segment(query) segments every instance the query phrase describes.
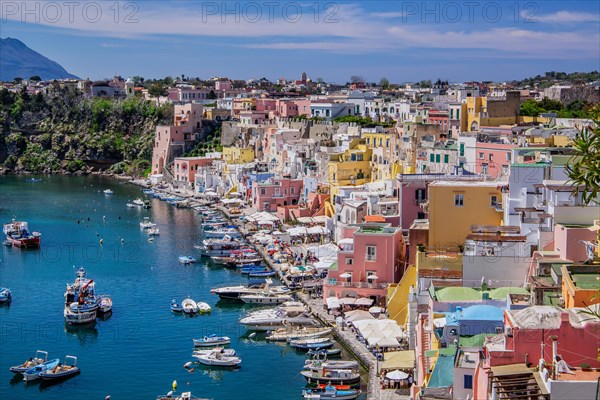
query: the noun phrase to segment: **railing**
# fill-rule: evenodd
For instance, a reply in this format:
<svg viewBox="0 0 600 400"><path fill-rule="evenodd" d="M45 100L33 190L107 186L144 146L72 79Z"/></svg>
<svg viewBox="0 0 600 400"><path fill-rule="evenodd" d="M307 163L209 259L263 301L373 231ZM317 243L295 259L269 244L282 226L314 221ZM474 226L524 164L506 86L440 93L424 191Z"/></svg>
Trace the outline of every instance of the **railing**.
<svg viewBox="0 0 600 400"><path fill-rule="evenodd" d="M335 283L331 282L325 281L323 286L336 286L352 288L367 288L384 289L388 287L389 283L379 283L357 282L352 282L336 281Z"/></svg>

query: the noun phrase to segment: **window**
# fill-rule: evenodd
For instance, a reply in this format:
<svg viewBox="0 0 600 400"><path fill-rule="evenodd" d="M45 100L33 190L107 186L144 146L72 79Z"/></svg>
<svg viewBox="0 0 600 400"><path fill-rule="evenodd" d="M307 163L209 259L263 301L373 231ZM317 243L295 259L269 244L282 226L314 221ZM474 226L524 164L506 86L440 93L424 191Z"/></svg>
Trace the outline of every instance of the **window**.
<svg viewBox="0 0 600 400"><path fill-rule="evenodd" d="M462 157L464 157L465 151L465 145L464 143L460 143L460 152L459 156Z"/></svg>
<svg viewBox="0 0 600 400"><path fill-rule="evenodd" d="M504 175L508 175L508 166L506 165L502 165L502 174Z"/></svg>
<svg viewBox="0 0 600 400"><path fill-rule="evenodd" d="M434 159L435 155L434 154L430 154L430 162L434 162Z"/></svg>
<svg viewBox="0 0 600 400"><path fill-rule="evenodd" d="M353 258L346 258L346 265L352 265L353 263Z"/></svg>
<svg viewBox="0 0 600 400"><path fill-rule="evenodd" d="M290 188L290 193L293 194L295 194L295 188L293 187Z"/></svg>
<svg viewBox="0 0 600 400"><path fill-rule="evenodd" d="M369 261L375 261L376 259L376 246L367 246L366 249L366 260Z"/></svg>
<svg viewBox="0 0 600 400"><path fill-rule="evenodd" d="M266 191L265 193L265 188L261 188L260 191L261 195L265 195Z"/></svg>
<svg viewBox="0 0 600 400"><path fill-rule="evenodd" d="M508 152L506 154L506 161L510 161L511 159L511 154L512 153Z"/></svg>
<svg viewBox="0 0 600 400"><path fill-rule="evenodd" d="M488 172L488 165L487 163L483 163L482 166L482 174L487 174Z"/></svg>
<svg viewBox="0 0 600 400"><path fill-rule="evenodd" d="M441 159L441 155L440 154L436 154L435 159L436 157L436 163L440 163Z"/></svg>
<svg viewBox="0 0 600 400"><path fill-rule="evenodd" d="M444 163L448 163L449 161L449 156L450 155L446 154L444 156Z"/></svg>
<svg viewBox="0 0 600 400"><path fill-rule="evenodd" d="M485 157L484 153L482 152L480 152L479 155L479 159L483 160Z"/></svg>
<svg viewBox="0 0 600 400"><path fill-rule="evenodd" d="M491 195L490 198L490 206L493 207L497 207L495 206L499 203L497 203L497 196L495 195Z"/></svg>
<svg viewBox="0 0 600 400"><path fill-rule="evenodd" d="M458 207L460 207L464 206L464 194L454 194L454 205Z"/></svg>
<svg viewBox="0 0 600 400"><path fill-rule="evenodd" d="M472 389L473 387L473 376L471 375L464 375L464 389Z"/></svg>
<svg viewBox="0 0 600 400"><path fill-rule="evenodd" d="M503 327L495 327L495 330L496 334L502 334L504 331Z"/></svg>
<svg viewBox="0 0 600 400"><path fill-rule="evenodd" d="M493 161L493 155L491 152L488 156L489 161Z"/></svg>

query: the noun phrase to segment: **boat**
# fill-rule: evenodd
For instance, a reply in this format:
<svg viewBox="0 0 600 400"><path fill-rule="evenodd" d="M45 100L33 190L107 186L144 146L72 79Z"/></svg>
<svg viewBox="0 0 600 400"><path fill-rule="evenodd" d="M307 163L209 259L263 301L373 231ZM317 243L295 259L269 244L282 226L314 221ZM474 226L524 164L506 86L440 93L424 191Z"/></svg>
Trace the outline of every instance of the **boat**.
<svg viewBox="0 0 600 400"><path fill-rule="evenodd" d="M227 356L223 355L220 351L214 351L206 355L200 354L194 357L201 363L205 365L227 367L234 367L239 365L242 361L239 357L235 356Z"/></svg>
<svg viewBox="0 0 600 400"><path fill-rule="evenodd" d="M41 373L47 370L55 367L59 364L60 360L58 359L54 359L35 366L23 372L23 381L32 381L38 379L40 374Z"/></svg>
<svg viewBox="0 0 600 400"><path fill-rule="evenodd" d="M260 256L253 254L245 256L237 256L215 257L211 257L211 260L216 264L224 265L232 267L240 267L244 265L256 264L257 265L263 262L263 260Z"/></svg>
<svg viewBox="0 0 600 400"><path fill-rule="evenodd" d="M79 308L79 303L76 302L71 305L64 308L64 316L67 323L74 325L85 324L90 323L95 321L96 317L96 311L94 310L92 311Z"/></svg>
<svg viewBox="0 0 600 400"><path fill-rule="evenodd" d="M77 365L77 357L73 356L67 355L63 364L59 364L52 368L49 368L39 373L39 377L43 380L54 380L63 379L80 373L80 369Z"/></svg>
<svg viewBox="0 0 600 400"><path fill-rule="evenodd" d="M187 314L193 314L198 312L198 307L196 303L196 302L189 298L188 298L184 300L183 299L182 304L183 312Z"/></svg>
<svg viewBox="0 0 600 400"><path fill-rule="evenodd" d="M172 391L164 395L160 395L156 397L156 400L208 400L206 399L201 398L193 396L192 396L191 392L182 392L181 395L174 395Z"/></svg>
<svg viewBox="0 0 600 400"><path fill-rule="evenodd" d="M227 236L222 239L207 239L203 240L202 245L193 246L199 250L201 255L209 257L217 256L218 257L231 256L232 251L240 249L246 244L239 240Z"/></svg>
<svg viewBox="0 0 600 400"><path fill-rule="evenodd" d="M133 208L137 207L133 204L128 202L127 204L126 202L126 206L129 208Z"/></svg>
<svg viewBox="0 0 600 400"><path fill-rule="evenodd" d="M106 313L111 311L112 309L112 299L110 295L101 295L99 296L98 297L98 310L102 313Z"/></svg>
<svg viewBox="0 0 600 400"><path fill-rule="evenodd" d="M290 339L288 339L288 343L293 347L295 346L310 345L316 345L329 342L331 339L327 337L314 337L312 338Z"/></svg>
<svg viewBox="0 0 600 400"><path fill-rule="evenodd" d="M334 360L320 359L316 358L314 359L306 360L304 369L309 369L318 370L323 368L342 369L347 369L358 370L360 366L359 365L358 361L352 360L349 361L345 360Z"/></svg>
<svg viewBox="0 0 600 400"><path fill-rule="evenodd" d="M255 272L250 272L248 275L253 278L264 277L271 277L276 275L278 273L275 271L257 271Z"/></svg>
<svg viewBox="0 0 600 400"><path fill-rule="evenodd" d="M349 369L335 369L323 368L319 370L304 370L299 373L311 384L314 383L320 384L345 385L355 386L360 384L360 375L357 371Z"/></svg>
<svg viewBox="0 0 600 400"><path fill-rule="evenodd" d="M236 351L233 349L226 349L222 347L215 347L215 348L200 350L194 350L192 354L192 357L196 358L196 356L201 355L207 355L215 351L219 351L222 355L230 357L235 356L236 356Z"/></svg>
<svg viewBox="0 0 600 400"><path fill-rule="evenodd" d="M266 338L267 340L272 341L283 341L303 339L311 338L315 338L327 335L332 332L332 328L306 328L294 329L280 328L270 333Z"/></svg>
<svg viewBox="0 0 600 400"><path fill-rule="evenodd" d="M197 306L200 313L209 313L211 312L211 308L209 304L204 302L196 302Z"/></svg>
<svg viewBox="0 0 600 400"><path fill-rule="evenodd" d="M251 264L252 265L245 265L241 268L240 272L243 274L248 274L252 273L269 271L269 269L264 266Z"/></svg>
<svg viewBox="0 0 600 400"><path fill-rule="evenodd" d="M205 239L215 238L222 239L227 236L238 238L242 236L240 232L234 226L230 228L223 228L215 230L204 230L203 233Z"/></svg>
<svg viewBox="0 0 600 400"><path fill-rule="evenodd" d="M149 209L151 208L151 204L149 200L145 200L143 206L144 209Z"/></svg>
<svg viewBox="0 0 600 400"><path fill-rule="evenodd" d="M177 303L175 299L173 299L171 303L171 311L176 313L183 312L184 310L182 305L178 303Z"/></svg>
<svg viewBox="0 0 600 400"><path fill-rule="evenodd" d="M144 204L144 200L140 199L142 198L138 198L134 200L133 199L132 203L137 206L143 206Z"/></svg>
<svg viewBox="0 0 600 400"><path fill-rule="evenodd" d="M13 246L25 248L37 248L40 246L41 238L41 234L38 232L29 233L28 222L18 221L13 219L11 223L4 224L3 231L6 236L6 240Z"/></svg>
<svg viewBox="0 0 600 400"><path fill-rule="evenodd" d="M306 354L308 355L306 356L317 357L327 357L327 358L331 357L340 356L342 350L340 349L333 349L331 348L329 349L309 350Z"/></svg>
<svg viewBox="0 0 600 400"><path fill-rule="evenodd" d="M275 304L279 304L283 303L292 299L289 294L283 294L275 292L269 291L268 291L258 293L254 294L248 294L240 296L240 298L244 303L251 304L266 304L270 305Z"/></svg>
<svg viewBox="0 0 600 400"><path fill-rule="evenodd" d="M194 257L190 256L179 256L179 262L182 264L191 264L196 262L196 260Z"/></svg>
<svg viewBox="0 0 600 400"><path fill-rule="evenodd" d="M327 338L327 341L310 343L297 343L289 342L290 346L297 350L316 350L327 349L333 347L334 343L334 342Z"/></svg>
<svg viewBox="0 0 600 400"><path fill-rule="evenodd" d="M279 307L274 309L262 310L249 314L240 320L240 323L250 330L263 331L269 331L286 327L292 327L315 326L317 322L312 318L308 317L306 308L302 305L287 305L284 303Z"/></svg>
<svg viewBox="0 0 600 400"><path fill-rule="evenodd" d="M140 221L140 228L145 229L147 229L152 228L156 226L156 224L151 222L149 218L150 217L144 217L144 219L141 223Z"/></svg>
<svg viewBox="0 0 600 400"><path fill-rule="evenodd" d="M159 236L160 233L159 228L151 228L147 230L148 237L149 236Z"/></svg>
<svg viewBox="0 0 600 400"><path fill-rule="evenodd" d="M306 389L308 388L302 389L302 395L305 400L350 400L357 399L361 393L361 389L344 388L340 388L333 386L327 385L329 386Z"/></svg>
<svg viewBox="0 0 600 400"><path fill-rule="evenodd" d="M0 303L6 303L11 301L12 299L12 294L10 289L2 287L1 289L0 287Z"/></svg>
<svg viewBox="0 0 600 400"><path fill-rule="evenodd" d="M48 355L47 351L37 350L34 357L30 358L20 365L10 367L10 371L14 373L23 373L28 370L47 361Z"/></svg>
<svg viewBox="0 0 600 400"><path fill-rule="evenodd" d="M193 339L194 347L208 347L225 345L230 343L230 338L226 336L219 336L212 334L205 337L201 339Z"/></svg>
<svg viewBox="0 0 600 400"><path fill-rule="evenodd" d="M114 192L113 191L109 189L106 189L102 192L107 195L112 195Z"/></svg>
<svg viewBox="0 0 600 400"><path fill-rule="evenodd" d="M222 299L226 299L239 300L241 295L254 294L270 289L282 294L289 293L289 290L283 286L276 286L271 288L270 285L274 282L268 278L267 279L249 280L247 287L242 285L217 288L211 290L211 293L218 295Z"/></svg>

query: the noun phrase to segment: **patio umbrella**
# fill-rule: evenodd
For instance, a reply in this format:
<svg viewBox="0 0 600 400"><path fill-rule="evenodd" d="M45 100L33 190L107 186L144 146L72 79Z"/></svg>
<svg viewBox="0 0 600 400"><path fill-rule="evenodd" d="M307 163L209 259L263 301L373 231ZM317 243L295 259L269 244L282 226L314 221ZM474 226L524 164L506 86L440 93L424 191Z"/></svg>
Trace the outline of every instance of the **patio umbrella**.
<svg viewBox="0 0 600 400"><path fill-rule="evenodd" d="M367 279L372 280L380 279L377 277L379 276L377 276L373 274L374 275L371 275L367 276Z"/></svg>
<svg viewBox="0 0 600 400"><path fill-rule="evenodd" d="M371 306L373 304L374 300L369 298L358 298L354 304L357 305L367 306Z"/></svg>
<svg viewBox="0 0 600 400"><path fill-rule="evenodd" d="M369 307L369 312L373 314L381 313L383 310L383 308L378 306L374 306L370 308Z"/></svg>
<svg viewBox="0 0 600 400"><path fill-rule="evenodd" d="M326 300L327 305L328 309L332 309L339 308L340 306L339 299L336 297L328 297Z"/></svg>
<svg viewBox="0 0 600 400"><path fill-rule="evenodd" d="M356 299L347 297L339 300L339 304L342 305L349 305L354 304L354 303Z"/></svg>
<svg viewBox="0 0 600 400"><path fill-rule="evenodd" d="M394 370L386 374L385 377L391 380L402 380L407 379L409 375L406 373L402 371L398 370Z"/></svg>
<svg viewBox="0 0 600 400"><path fill-rule="evenodd" d="M343 273L338 277L346 279L348 278L351 278L352 276L352 274L348 273Z"/></svg>

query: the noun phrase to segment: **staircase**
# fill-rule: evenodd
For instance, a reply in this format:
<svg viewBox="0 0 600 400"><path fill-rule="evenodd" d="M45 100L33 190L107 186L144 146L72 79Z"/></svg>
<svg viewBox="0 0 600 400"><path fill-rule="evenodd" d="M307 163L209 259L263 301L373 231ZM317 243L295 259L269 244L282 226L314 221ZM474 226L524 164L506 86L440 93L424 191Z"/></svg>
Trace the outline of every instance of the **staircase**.
<svg viewBox="0 0 600 400"><path fill-rule="evenodd" d="M175 182L175 178L171 171L172 166L173 168L174 163L173 161L163 167L163 177L166 182L171 183Z"/></svg>

